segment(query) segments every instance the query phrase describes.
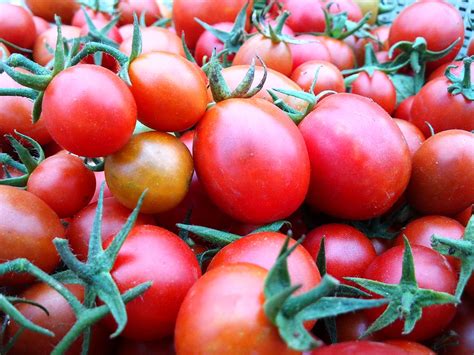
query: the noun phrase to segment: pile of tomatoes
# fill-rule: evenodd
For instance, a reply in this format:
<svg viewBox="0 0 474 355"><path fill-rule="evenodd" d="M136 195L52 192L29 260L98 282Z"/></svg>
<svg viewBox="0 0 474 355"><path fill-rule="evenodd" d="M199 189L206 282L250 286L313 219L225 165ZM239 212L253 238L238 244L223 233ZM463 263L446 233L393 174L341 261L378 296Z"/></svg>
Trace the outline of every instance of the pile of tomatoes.
<svg viewBox="0 0 474 355"><path fill-rule="evenodd" d="M394 9L375 0L173 0L26 0L24 6L0 2L0 354L359 354L474 354L474 153L474 40L467 44L465 24L473 23L446 0L419 0L406 7L388 24L379 16Z"/></svg>

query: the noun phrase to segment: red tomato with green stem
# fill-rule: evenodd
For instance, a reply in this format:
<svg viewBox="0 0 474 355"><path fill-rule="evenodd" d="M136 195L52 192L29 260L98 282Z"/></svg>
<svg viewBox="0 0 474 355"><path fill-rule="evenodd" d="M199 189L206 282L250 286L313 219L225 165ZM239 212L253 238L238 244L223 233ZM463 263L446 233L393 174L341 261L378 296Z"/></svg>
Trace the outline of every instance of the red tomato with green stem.
<svg viewBox="0 0 474 355"><path fill-rule="evenodd" d="M33 14L40 17L44 18L47 22L54 22L55 18L55 15L58 15L63 23L68 24L70 23L74 15L80 8L80 4L73 0L64 0L60 1L54 0L25 0L26 4Z"/></svg>
<svg viewBox="0 0 474 355"><path fill-rule="evenodd" d="M2 3L0 6L0 38L5 40L19 47L28 49L33 46L36 36L36 30L32 15L24 7L6 3ZM11 52L17 52L13 47L7 46Z"/></svg>
<svg viewBox="0 0 474 355"><path fill-rule="evenodd" d="M391 115L396 105L396 92L395 87L388 75L376 69L371 76L365 71L360 73L352 84L351 92L372 99Z"/></svg>
<svg viewBox="0 0 474 355"><path fill-rule="evenodd" d="M211 57L214 50L218 53L224 49L224 43L207 30L205 30L199 37L197 41L194 53L194 57L196 60L198 65L201 66L204 64L204 57L208 62ZM231 22L221 22L213 25L214 28L223 31L228 32L232 29L234 24ZM230 62L234 58L234 54L228 55L228 59Z"/></svg>
<svg viewBox="0 0 474 355"><path fill-rule="evenodd" d="M293 62L292 73L294 73L297 67L307 62L317 60L329 62L331 61L331 56L329 51L324 44L325 43L320 42L317 36L306 34L295 36L296 40L302 41L306 41L308 43L296 44L289 44L292 56Z"/></svg>
<svg viewBox="0 0 474 355"><path fill-rule="evenodd" d="M410 151L410 154L412 158L416 152L420 147L425 140L425 136L423 134L416 126L409 122L405 120L394 118L395 122L401 131L404 137Z"/></svg>
<svg viewBox="0 0 474 355"><path fill-rule="evenodd" d="M185 57L185 55L181 40L175 33L163 28L152 26L154 27L141 28L142 42L142 55L148 53L160 51L164 52L173 53ZM124 38L124 39L119 48L121 52L125 53L126 55L130 56L132 48L133 37Z"/></svg>

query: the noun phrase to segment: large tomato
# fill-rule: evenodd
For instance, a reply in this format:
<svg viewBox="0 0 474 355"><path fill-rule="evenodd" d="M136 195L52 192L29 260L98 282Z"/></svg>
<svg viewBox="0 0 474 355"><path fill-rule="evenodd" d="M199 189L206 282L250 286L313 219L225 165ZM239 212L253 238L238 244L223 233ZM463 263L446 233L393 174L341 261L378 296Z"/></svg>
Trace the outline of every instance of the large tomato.
<svg viewBox="0 0 474 355"><path fill-rule="evenodd" d="M368 219L385 213L398 199L406 188L410 176L411 164L409 149L401 132L390 116L379 106L368 99L358 95L341 93L329 96L321 101L299 126L307 146L311 163L311 184L307 199L312 207L323 212L342 218L357 219Z"/></svg>
<svg viewBox="0 0 474 355"><path fill-rule="evenodd" d="M32 48L36 35L35 26L32 15L27 10L22 7L6 3L2 3L0 6L0 38L12 43L17 46L24 48ZM9 49L15 51L14 48L9 47Z"/></svg>
<svg viewBox="0 0 474 355"><path fill-rule="evenodd" d="M219 102L208 111L197 126L194 147L194 156L198 177L211 198L223 211L238 220L248 223L266 223L287 217L301 205L307 192L309 181L309 161L305 145L300 133L295 125L280 109L264 100L252 98L250 99L231 99Z"/></svg>
<svg viewBox="0 0 474 355"><path fill-rule="evenodd" d="M33 14L37 16L41 17L50 22L54 22L54 16L56 15L60 16L63 23L70 23L76 11L80 9L80 4L74 0L63 0L59 1L55 0L26 0L26 4Z"/></svg>
<svg viewBox="0 0 474 355"><path fill-rule="evenodd" d="M209 31L205 30L199 37L196 43L196 47L195 49L194 56L197 62L200 67L203 63L203 59L206 58L207 62L211 58L213 50L216 50L216 53L218 53L224 49L224 43L216 37ZM234 24L230 22L220 22L212 26L220 31L230 32ZM234 55L230 55L227 59L232 60Z"/></svg>

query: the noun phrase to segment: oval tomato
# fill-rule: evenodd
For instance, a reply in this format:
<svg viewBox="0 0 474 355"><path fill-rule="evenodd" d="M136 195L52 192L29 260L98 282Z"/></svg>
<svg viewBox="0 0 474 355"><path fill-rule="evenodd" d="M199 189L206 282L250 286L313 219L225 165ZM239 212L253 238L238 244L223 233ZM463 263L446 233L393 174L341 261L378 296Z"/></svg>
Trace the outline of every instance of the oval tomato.
<svg viewBox="0 0 474 355"><path fill-rule="evenodd" d="M354 354L375 355L385 354L396 355L407 355L407 352L397 347L388 344L370 341L351 341L347 342L344 342L321 347L314 350L309 354L314 355L350 355Z"/></svg>

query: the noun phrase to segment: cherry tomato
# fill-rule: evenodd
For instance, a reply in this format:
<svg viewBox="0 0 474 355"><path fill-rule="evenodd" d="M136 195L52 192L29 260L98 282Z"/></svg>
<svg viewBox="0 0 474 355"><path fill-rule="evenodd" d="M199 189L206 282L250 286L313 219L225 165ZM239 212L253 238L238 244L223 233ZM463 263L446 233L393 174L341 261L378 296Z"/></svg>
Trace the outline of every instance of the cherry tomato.
<svg viewBox="0 0 474 355"><path fill-rule="evenodd" d="M141 54L144 54L152 52L161 51L172 53L185 57L185 55L181 40L176 34L166 29L158 27L149 27L141 29L142 41L142 50ZM127 37L121 44L119 50L130 56L132 47L133 37Z"/></svg>
<svg viewBox="0 0 474 355"><path fill-rule="evenodd" d="M378 40L375 40L369 37L363 38L356 40L355 48L353 48L355 52L357 60L357 62L361 67L365 62L365 46L369 43L371 43L376 53L383 51L388 51L390 48L388 41L389 34L390 30L390 26L386 25L376 27L369 32Z"/></svg>
<svg viewBox="0 0 474 355"><path fill-rule="evenodd" d="M50 51L56 47L57 37L57 28L55 27L51 27L38 36L35 41L33 49L33 58L35 62L43 66L45 66L53 60L55 54ZM68 40L79 37L81 31L79 27L70 26L66 25L61 26L62 35L64 39Z"/></svg>
<svg viewBox="0 0 474 355"><path fill-rule="evenodd" d="M415 154L413 158L413 166L411 180L406 192L410 205L423 214L430 214L453 215L460 212L472 204L474 200L474 168L474 137L472 133L460 130L449 130L434 135L426 140Z"/></svg>
<svg viewBox="0 0 474 355"><path fill-rule="evenodd" d="M120 26L119 29L120 34L122 37L123 41L124 41L132 37L133 35L133 28L134 28L133 24L125 24L127 25ZM141 32L143 29L144 28L140 28Z"/></svg>
<svg viewBox="0 0 474 355"><path fill-rule="evenodd" d="M408 353L406 354L415 355L436 355L436 353L429 348L419 343L409 341L405 340L401 340L395 339L397 340L388 340L384 343L389 344L397 347L406 351Z"/></svg>
<svg viewBox="0 0 474 355"><path fill-rule="evenodd" d="M206 58L208 62L211 57L214 49L218 53L224 49L224 43L221 41L210 32L206 30L199 36L196 45L194 56L199 66L203 66L203 59ZM223 31L228 32L233 28L233 23L229 22L221 22L213 25L214 28ZM234 57L233 53L227 57L231 62Z"/></svg>
<svg viewBox="0 0 474 355"><path fill-rule="evenodd" d="M281 3L283 5L282 10L287 10L291 14L286 22L291 29L298 33L305 32L325 32L325 19L322 5L320 0L282 0Z"/></svg>
<svg viewBox="0 0 474 355"><path fill-rule="evenodd" d="M385 354L396 355L407 355L406 351L392 345L377 342L369 341L350 341L317 348L310 353L312 355L350 355L354 354L375 355Z"/></svg>
<svg viewBox="0 0 474 355"><path fill-rule="evenodd" d="M144 12L146 26L149 26L159 19L160 14L160 10L157 1L153 0L122 0L119 2L120 20L121 24L133 24L133 15L135 12L139 19Z"/></svg>
<svg viewBox="0 0 474 355"><path fill-rule="evenodd" d="M416 126L409 122L401 119L393 119L401 131L407 143L412 159L416 152L420 147L425 140L425 136L423 134Z"/></svg>
<svg viewBox="0 0 474 355"><path fill-rule="evenodd" d="M266 223L287 217L301 205L307 192L309 181L309 161L302 136L295 125L281 110L264 100L252 98L250 99L232 99L221 101L208 110L196 128L196 139L194 145L194 156L198 177L212 200L226 213L237 220L248 223Z"/></svg>
<svg viewBox="0 0 474 355"><path fill-rule="evenodd" d="M436 78L441 77L445 77L445 73L448 66L454 65L455 67L456 68L451 68L451 73L452 73L457 76L460 76L463 70L463 61L461 60L454 60L456 61L449 62L439 66L432 72L431 73L426 81L428 82ZM471 71L474 67L471 63Z"/></svg>
<svg viewBox="0 0 474 355"><path fill-rule="evenodd" d="M47 21L42 18L37 16L33 16L33 21L35 25L36 33L36 37L37 37L51 27L51 26Z"/></svg>
<svg viewBox="0 0 474 355"><path fill-rule="evenodd" d="M355 55L352 49L346 42L336 39L328 37L322 36L317 36L318 40L322 42L325 45L329 52L331 59L330 61L340 70L351 69L355 67L356 61Z"/></svg>
<svg viewBox="0 0 474 355"><path fill-rule="evenodd" d="M33 45L35 40L36 34L35 24L33 20L33 16L23 7L6 3L2 3L0 6L0 38L1 38L17 46L24 48L31 48ZM9 50L14 52L16 51L12 46L7 46Z"/></svg>
<svg viewBox="0 0 474 355"><path fill-rule="evenodd" d="M300 35L295 37L296 40L305 41L308 43L298 44L289 44L293 60L293 65L292 70L293 74L297 67L301 65L310 61L317 60L329 62L331 61L331 56L329 51L323 43L319 41L318 37L311 35Z"/></svg>
<svg viewBox="0 0 474 355"><path fill-rule="evenodd" d="M415 98L415 96L409 96L400 103L395 111L392 116L396 118L402 119L408 121L410 121L410 114L412 105Z"/></svg>
<svg viewBox="0 0 474 355"><path fill-rule="evenodd" d="M362 18L362 12L360 8L355 1L351 0L320 0L323 8L329 8L329 13L334 14L346 12L348 16L348 19L354 22L359 22Z"/></svg>
<svg viewBox="0 0 474 355"><path fill-rule="evenodd" d="M380 71L374 71L373 75L371 76L365 72L361 72L352 84L352 93L370 98L390 114L392 113L395 108L396 102L396 92L395 87L388 75Z"/></svg>
<svg viewBox="0 0 474 355"><path fill-rule="evenodd" d="M80 8L80 4L74 0L63 0L59 1L55 0L25 0L26 4L33 14L40 17L44 18L47 22L55 22L54 16L57 15L61 17L61 21L66 24L70 23L74 15Z"/></svg>

